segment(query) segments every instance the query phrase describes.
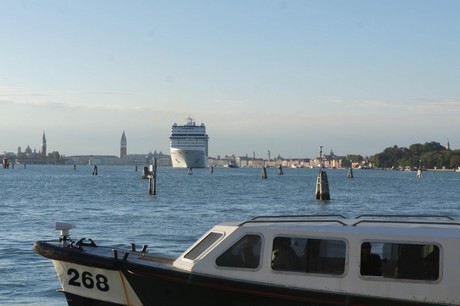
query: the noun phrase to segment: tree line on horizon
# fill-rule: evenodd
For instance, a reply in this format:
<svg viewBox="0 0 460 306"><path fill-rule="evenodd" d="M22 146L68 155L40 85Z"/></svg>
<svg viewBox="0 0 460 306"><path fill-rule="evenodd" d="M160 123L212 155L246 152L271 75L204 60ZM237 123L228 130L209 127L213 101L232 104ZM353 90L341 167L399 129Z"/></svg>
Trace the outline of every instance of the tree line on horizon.
<svg viewBox="0 0 460 306"><path fill-rule="evenodd" d="M410 145L409 148L395 146L387 148L382 152L369 157L369 160L375 168L382 168L386 169L391 168L417 168L421 167L429 169L440 168L452 169L460 167L460 150L451 150L437 142L427 142L424 144L418 144L420 143ZM347 155L347 161L359 162L365 160L359 155Z"/></svg>

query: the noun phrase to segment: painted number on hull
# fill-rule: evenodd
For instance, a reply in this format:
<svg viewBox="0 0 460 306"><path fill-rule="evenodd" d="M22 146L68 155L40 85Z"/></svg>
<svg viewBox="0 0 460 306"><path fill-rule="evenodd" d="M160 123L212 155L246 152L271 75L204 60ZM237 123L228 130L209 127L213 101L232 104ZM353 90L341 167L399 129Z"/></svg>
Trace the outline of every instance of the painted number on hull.
<svg viewBox="0 0 460 306"><path fill-rule="evenodd" d="M85 288L92 289L95 287L99 290L105 292L109 291L109 287L108 280L106 276L101 274L97 274L94 276L89 272L85 271L81 273L76 269L71 268L66 272L70 276L69 285L80 287L83 285Z"/></svg>

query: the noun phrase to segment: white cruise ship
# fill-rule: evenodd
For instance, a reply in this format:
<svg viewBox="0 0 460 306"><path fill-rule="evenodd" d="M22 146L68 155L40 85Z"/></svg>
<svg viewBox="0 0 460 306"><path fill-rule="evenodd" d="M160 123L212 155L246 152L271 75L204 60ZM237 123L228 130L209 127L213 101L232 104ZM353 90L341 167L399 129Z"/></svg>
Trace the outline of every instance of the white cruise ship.
<svg viewBox="0 0 460 306"><path fill-rule="evenodd" d="M186 125L178 125L174 123L171 128L170 145L170 153L173 167L180 168L203 168L208 167L208 141L209 137L206 133L206 129L204 124L196 125L192 118L188 117Z"/></svg>

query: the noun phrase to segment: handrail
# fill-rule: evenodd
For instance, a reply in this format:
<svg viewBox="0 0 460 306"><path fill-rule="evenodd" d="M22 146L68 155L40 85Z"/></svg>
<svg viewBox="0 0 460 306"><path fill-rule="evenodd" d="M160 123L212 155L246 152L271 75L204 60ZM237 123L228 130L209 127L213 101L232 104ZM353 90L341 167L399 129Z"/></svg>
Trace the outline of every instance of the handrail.
<svg viewBox="0 0 460 306"><path fill-rule="evenodd" d="M253 217L251 220L255 220L263 218L269 219L272 218L305 218L324 217L338 217L343 219L347 219L348 218L344 216L339 214L320 214L312 215L308 214L310 215L272 215L274 216L269 215L265 215Z"/></svg>
<svg viewBox="0 0 460 306"><path fill-rule="evenodd" d="M318 222L316 223L325 222L333 222L338 223L344 226L348 226L347 225L346 223L339 220L333 219L276 219L272 220L251 220L245 221L239 224L240 227L249 223L311 223Z"/></svg>
<svg viewBox="0 0 460 306"><path fill-rule="evenodd" d="M423 214L363 214L356 216L355 219L359 219L362 217L379 217L383 218L387 217L391 217L396 218L394 217L401 218L444 218L450 220L455 221L455 219L447 215L424 214Z"/></svg>
<svg viewBox="0 0 460 306"><path fill-rule="evenodd" d="M456 225L460 226L460 222L432 221L427 221L407 220L381 220L375 219L369 220L371 219L367 220L360 220L355 223L351 224L351 226L357 226L358 224L365 223L375 223L396 224L415 224L434 225Z"/></svg>
<svg viewBox="0 0 460 306"><path fill-rule="evenodd" d="M333 223L337 223L344 226L357 226L363 223L399 224L414 224L437 225L453 225L460 226L460 222L451 222L456 220L450 216L444 215L418 215L414 214L410 215L394 214L395 215L387 214L363 214L353 218L358 221L350 224L340 220L341 219L348 219L344 216L339 214L320 214L316 215L274 215L272 216L268 215L256 216L249 220L241 222L238 226L241 226L252 223L252 224L257 223L259 224L264 223L324 223L328 222ZM366 217L393 218L443 218L448 221L436 220L395 220L373 219L360 219Z"/></svg>

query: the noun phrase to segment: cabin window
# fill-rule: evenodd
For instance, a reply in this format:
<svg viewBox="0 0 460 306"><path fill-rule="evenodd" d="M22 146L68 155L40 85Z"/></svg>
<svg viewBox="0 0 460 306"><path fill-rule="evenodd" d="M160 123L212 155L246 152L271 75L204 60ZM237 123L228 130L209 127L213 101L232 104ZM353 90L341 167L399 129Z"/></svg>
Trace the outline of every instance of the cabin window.
<svg viewBox="0 0 460 306"><path fill-rule="evenodd" d="M191 250L183 257L191 260L195 260L197 258L219 239L224 235L221 233L211 232L203 239Z"/></svg>
<svg viewBox="0 0 460 306"><path fill-rule="evenodd" d="M277 270L292 271L323 274L340 275L344 273L345 269L345 264L346 246L345 242L341 240L325 239L313 239L293 237L277 237L273 240L272 257L272 269Z"/></svg>
<svg viewBox="0 0 460 306"><path fill-rule="evenodd" d="M224 267L247 268L258 268L260 260L261 238L259 235L251 235L246 235L220 256L216 260L217 266Z"/></svg>
<svg viewBox="0 0 460 306"><path fill-rule="evenodd" d="M386 278L424 280L436 280L439 278L440 256L440 251L438 246L431 244L411 244L391 243L369 242L365 242L361 244L361 263L360 267L361 275L367 275L382 276Z"/></svg>

